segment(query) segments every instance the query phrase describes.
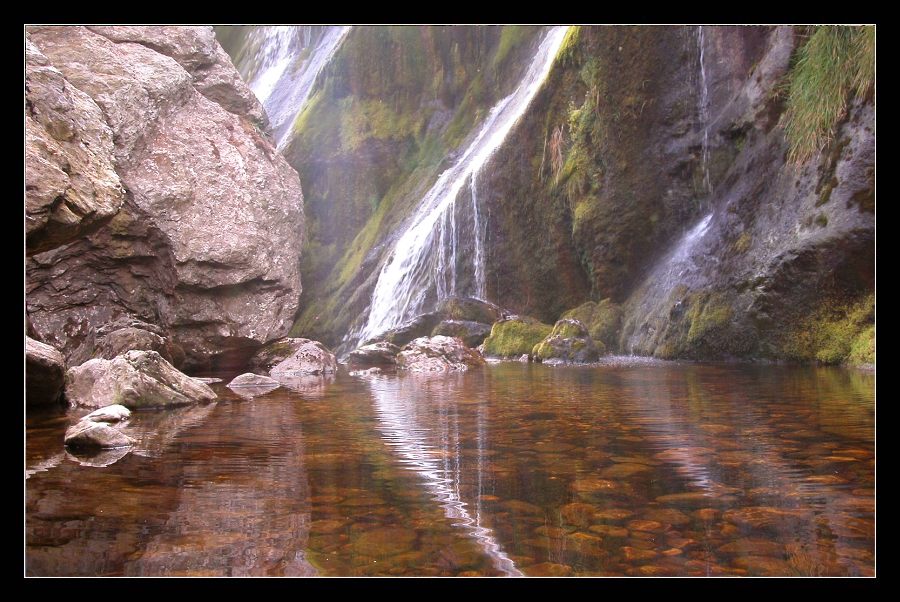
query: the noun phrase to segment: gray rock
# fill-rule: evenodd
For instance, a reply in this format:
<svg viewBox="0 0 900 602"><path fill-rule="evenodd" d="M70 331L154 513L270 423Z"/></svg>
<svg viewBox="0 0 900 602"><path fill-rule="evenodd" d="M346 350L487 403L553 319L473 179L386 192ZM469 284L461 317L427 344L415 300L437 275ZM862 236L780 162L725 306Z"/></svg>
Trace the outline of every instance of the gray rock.
<svg viewBox="0 0 900 602"><path fill-rule="evenodd" d="M279 386L279 382L266 376L250 373L244 373L234 378L227 386L230 388L240 387Z"/></svg>
<svg viewBox="0 0 900 602"><path fill-rule="evenodd" d="M65 379L65 361L63 355L53 347L26 336L26 407L61 405Z"/></svg>
<svg viewBox="0 0 900 602"><path fill-rule="evenodd" d="M115 404L101 408L90 413L81 418L81 421L104 422L118 422L128 420L131 415L131 411L123 405Z"/></svg>
<svg viewBox="0 0 900 602"><path fill-rule="evenodd" d="M95 353L95 357L107 359L112 359L129 351L136 350L150 350L158 352L166 361L173 363L166 340L157 334L140 328L129 327L115 330L101 337L98 342Z"/></svg>
<svg viewBox="0 0 900 602"><path fill-rule="evenodd" d="M462 340L453 337L439 336L432 337L420 337L410 342L397 356L397 363L400 368L413 372L436 372L463 371L486 363L478 352L465 346Z"/></svg>
<svg viewBox="0 0 900 602"><path fill-rule="evenodd" d="M335 357L321 342L305 339L299 339L302 343L297 346L295 351L288 357L274 366L270 372L270 376L283 383L283 378L296 376L326 374L336 372L338 365Z"/></svg>
<svg viewBox="0 0 900 602"><path fill-rule="evenodd" d="M206 385L180 372L154 351L131 351L112 360L93 359L79 366L69 369L66 375L66 395L72 405L87 407L103 407L114 404L120 404L132 409L166 407L208 402L216 399L216 394Z"/></svg>
<svg viewBox="0 0 900 602"><path fill-rule="evenodd" d="M195 380L205 384L211 384L223 382L223 379L219 378L211 377L191 377Z"/></svg>
<svg viewBox="0 0 900 602"><path fill-rule="evenodd" d="M83 27L28 27L29 39L66 81L66 89L78 90L98 107L111 135L118 179L131 192L121 209L104 228L67 245L32 255L27 264L27 311L38 336L61 350L71 364L91 358L98 328L123 316L157 324L185 354L186 369L214 366L218 358L236 353L242 362L261 345L286 334L293 322L301 290L296 250L303 247L303 203L298 176L254 125L254 108L240 114L238 96L252 100L252 94L242 82L222 73L224 60L209 28L102 28L102 35Z"/></svg>
<svg viewBox="0 0 900 602"><path fill-rule="evenodd" d="M25 177L26 253L31 255L68 243L94 230L110 219L121 208L125 195L119 177L114 168L113 136L101 110L89 96L67 82L65 78L31 42L26 35Z"/></svg>
<svg viewBox="0 0 900 602"><path fill-rule="evenodd" d="M233 390L239 395L249 399L266 394L280 387L280 383L273 379L263 376L251 373L245 373L232 380L227 386Z"/></svg>
<svg viewBox="0 0 900 602"><path fill-rule="evenodd" d="M391 343L384 341L365 345L349 353L347 357L348 366L355 367L388 366L392 366L396 364L396 356L401 351L399 347Z"/></svg>
<svg viewBox="0 0 900 602"><path fill-rule="evenodd" d="M447 320L458 320L482 323L489 325L510 315L507 311L495 304L475 298L467 297L448 297L439 304L437 313Z"/></svg>
<svg viewBox="0 0 900 602"><path fill-rule="evenodd" d="M484 323L466 320L444 320L437 325L432 331L432 336L442 335L460 338L469 347L474 348L478 346L490 335L492 326Z"/></svg>
<svg viewBox="0 0 900 602"><path fill-rule="evenodd" d="M276 365L288 358L309 341L308 339L287 337L275 340L268 343L255 352L248 362L248 366L252 371L267 373Z"/></svg>
<svg viewBox="0 0 900 602"><path fill-rule="evenodd" d="M536 360L546 363L586 363L596 361L599 357L599 352L585 325L579 320L568 318L557 321L550 335L534 347L532 354Z"/></svg>
<svg viewBox="0 0 900 602"><path fill-rule="evenodd" d="M129 447L134 444L134 440L117 429L103 422L97 422L82 420L67 429L65 436L65 446L75 448L90 448L105 449Z"/></svg>

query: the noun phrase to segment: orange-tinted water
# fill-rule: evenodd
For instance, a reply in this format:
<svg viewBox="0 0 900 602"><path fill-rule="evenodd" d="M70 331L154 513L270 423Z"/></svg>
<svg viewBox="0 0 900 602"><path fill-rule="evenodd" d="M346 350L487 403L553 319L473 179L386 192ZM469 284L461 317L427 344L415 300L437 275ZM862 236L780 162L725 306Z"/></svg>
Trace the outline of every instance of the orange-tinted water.
<svg viewBox="0 0 900 602"><path fill-rule="evenodd" d="M204 407L135 414L127 429L140 443L125 456L85 459L65 455L61 437L76 414L31 417L27 425L26 574L36 575L874 575L874 374L830 368L672 364L569 368L509 363L449 376L312 377L295 391L282 389L253 400L243 400L221 385L214 385L221 401Z"/></svg>

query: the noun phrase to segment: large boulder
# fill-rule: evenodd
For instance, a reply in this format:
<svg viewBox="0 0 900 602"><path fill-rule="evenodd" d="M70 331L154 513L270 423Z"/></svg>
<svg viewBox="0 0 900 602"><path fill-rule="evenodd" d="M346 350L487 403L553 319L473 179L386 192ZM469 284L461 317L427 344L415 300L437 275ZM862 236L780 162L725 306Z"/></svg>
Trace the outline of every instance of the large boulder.
<svg viewBox="0 0 900 602"><path fill-rule="evenodd" d="M104 422L97 422L89 420L82 420L68 428L65 434L64 441L67 447L87 449L101 449L124 448L132 446L135 441L126 434Z"/></svg>
<svg viewBox="0 0 900 602"><path fill-rule="evenodd" d="M167 407L209 402L216 398L216 394L206 385L180 372L155 351L130 351L111 360L101 359L92 359L79 366L70 368L66 374L66 396L72 405L98 408L114 404L120 404L130 409Z"/></svg>
<svg viewBox="0 0 900 602"><path fill-rule="evenodd" d="M285 359L274 366L270 372L271 376L280 382L282 378L310 375L319 375L337 372L338 365L335 357L321 342L305 339L296 339L302 341L293 353Z"/></svg>
<svg viewBox="0 0 900 602"><path fill-rule="evenodd" d="M596 342L602 345L605 349L612 350L618 348L618 339L622 324L622 312L621 307L610 299L605 299L598 303L593 301L587 302L562 314L560 318L570 318L578 320L587 326L590 337Z"/></svg>
<svg viewBox="0 0 900 602"><path fill-rule="evenodd" d="M70 242L98 228L117 212L125 199L125 192L114 167L113 148L113 134L97 104L86 93L68 84L63 76L26 36L25 105L25 217L27 255L39 253Z"/></svg>
<svg viewBox="0 0 900 602"><path fill-rule="evenodd" d="M599 352L585 325L578 320L566 318L560 320L555 324L551 333L533 348L532 355L536 360L545 363L586 363L596 361L599 357Z"/></svg>
<svg viewBox="0 0 900 602"><path fill-rule="evenodd" d="M175 364L166 339L151 331L133 327L127 327L114 330L100 337L94 355L100 358L111 359L133 350L144 350L157 351L166 361Z"/></svg>
<svg viewBox="0 0 900 602"><path fill-rule="evenodd" d="M447 320L459 320L483 323L489 325L504 318L508 317L509 313L497 305L480 299L468 297L454 297L445 298L438 306L437 313Z"/></svg>
<svg viewBox="0 0 900 602"><path fill-rule="evenodd" d="M62 404L65 379L65 360L62 354L53 347L26 336L26 374L25 378L26 392L26 407L53 406Z"/></svg>
<svg viewBox="0 0 900 602"><path fill-rule="evenodd" d="M27 312L40 338L59 348L73 365L91 358L98 328L123 316L157 324L186 353L185 368L214 367L221 357L243 362L264 343L285 335L292 324L301 291L297 250L303 247L303 201L298 176L258 128L260 115L251 94L221 54L209 28L104 28L98 33L84 27L28 27L28 38L64 79L66 89L78 90L97 106L112 135L115 174L130 192L121 209L104 227L69 244L32 255L27 264Z"/></svg>
<svg viewBox="0 0 900 602"><path fill-rule="evenodd" d="M432 336L440 335L460 338L469 347L476 347L482 343L491 331L491 325L484 323L466 320L444 320L437 325L432 331Z"/></svg>
<svg viewBox="0 0 900 602"><path fill-rule="evenodd" d="M280 363L292 355L302 347L309 342L310 339L285 337L268 343L255 352L248 362L248 366L250 370L263 373L267 373L276 365Z"/></svg>
<svg viewBox="0 0 900 602"><path fill-rule="evenodd" d="M484 360L478 352L467 347L462 340L453 337L439 336L417 338L404 347L397 357L398 367L413 372L436 372L463 371L485 364Z"/></svg>
<svg viewBox="0 0 900 602"><path fill-rule="evenodd" d="M369 367L392 366L396 364L396 356L401 351L399 347L391 343L384 341L365 345L349 353L347 357L347 362L350 367L359 368Z"/></svg>
<svg viewBox="0 0 900 602"><path fill-rule="evenodd" d="M534 346L551 333L553 327L528 316L514 316L507 319L499 321L493 324L490 336L483 342L483 352L486 357L509 359L513 358L518 359L523 355L530 355Z"/></svg>

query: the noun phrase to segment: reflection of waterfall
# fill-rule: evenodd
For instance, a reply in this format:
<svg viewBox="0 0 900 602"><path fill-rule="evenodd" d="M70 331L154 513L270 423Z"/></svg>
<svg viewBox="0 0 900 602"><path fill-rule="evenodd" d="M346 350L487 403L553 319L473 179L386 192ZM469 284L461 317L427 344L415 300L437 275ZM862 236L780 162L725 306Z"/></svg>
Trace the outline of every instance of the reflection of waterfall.
<svg viewBox="0 0 900 602"><path fill-rule="evenodd" d="M484 262L484 229L477 204L477 179L479 173L525 111L546 77L566 33L567 27L552 27L546 34L521 82L514 92L500 101L492 108L478 133L453 166L443 172L422 199L411 221L395 243L391 253L382 267L375 286L366 324L354 339L361 340L372 338L426 310L426 304L435 302L452 293L483 297L484 279ZM458 291L458 262L461 250L473 257L474 290ZM456 216L458 197L467 184L473 206L470 227L466 218L466 229L458 228ZM474 234L463 237L464 232Z"/></svg>
<svg viewBox="0 0 900 602"><path fill-rule="evenodd" d="M477 491L475 495L474 517L461 491L460 436L457 403L459 392L451 380L443 378L434 381L439 387L434 394L430 394L427 385L429 377L411 376L398 379L369 379L381 434L386 443L397 455L401 464L421 477L430 495L440 504L453 526L461 528L474 539L492 561L495 568L507 575L522 576L513 561L503 551L492 530L481 524L481 493L485 446L487 436L485 427L487 408L485 404L479 404L477 410Z"/></svg>
<svg viewBox="0 0 900 602"><path fill-rule="evenodd" d="M259 46L259 52L249 54L247 59L239 61L238 68L266 110L278 148L282 149L289 140L293 124L309 97L318 74L329 61L349 31L349 27L326 27L320 37L313 36L311 27L279 26L254 27L248 35L254 44Z"/></svg>

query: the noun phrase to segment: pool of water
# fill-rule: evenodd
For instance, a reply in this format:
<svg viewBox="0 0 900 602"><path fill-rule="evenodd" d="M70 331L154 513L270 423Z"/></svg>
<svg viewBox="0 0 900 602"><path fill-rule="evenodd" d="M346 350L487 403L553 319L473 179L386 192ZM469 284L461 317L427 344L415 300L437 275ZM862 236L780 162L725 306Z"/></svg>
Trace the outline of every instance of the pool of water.
<svg viewBox="0 0 900 602"><path fill-rule="evenodd" d="M215 384L220 400L207 406L135 414L126 429L139 443L130 453L87 458L70 456L62 447L63 433L78 413L28 417L26 435L26 575L636 575L843 575L874 576L874 374L830 368L660 363L570 368L504 362L462 374L313 378L248 401Z"/></svg>

